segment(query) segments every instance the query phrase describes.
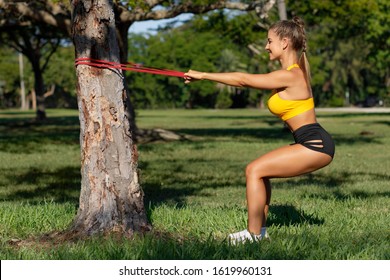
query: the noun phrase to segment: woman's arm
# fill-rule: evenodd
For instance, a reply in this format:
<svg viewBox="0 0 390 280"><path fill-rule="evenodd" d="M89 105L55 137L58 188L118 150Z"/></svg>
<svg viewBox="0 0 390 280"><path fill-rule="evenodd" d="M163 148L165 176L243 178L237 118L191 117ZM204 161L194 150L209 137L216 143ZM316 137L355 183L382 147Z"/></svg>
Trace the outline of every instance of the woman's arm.
<svg viewBox="0 0 390 280"><path fill-rule="evenodd" d="M292 71L282 70L275 71L267 74L250 74L238 72L224 73L213 73L201 72L190 70L185 75L185 83L188 83L199 80L208 80L232 86L239 87L248 87L260 89L272 89L288 87L293 83L296 78Z"/></svg>

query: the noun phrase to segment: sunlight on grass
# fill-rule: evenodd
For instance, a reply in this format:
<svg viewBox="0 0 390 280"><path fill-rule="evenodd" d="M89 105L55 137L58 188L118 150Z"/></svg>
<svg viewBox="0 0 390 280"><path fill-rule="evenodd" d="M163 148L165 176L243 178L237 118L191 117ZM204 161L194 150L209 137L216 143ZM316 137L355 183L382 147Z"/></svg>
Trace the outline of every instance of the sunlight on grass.
<svg viewBox="0 0 390 280"><path fill-rule="evenodd" d="M329 166L314 173L294 178L273 180L273 194L268 222L272 241L250 246L230 247L226 241L227 234L246 227L245 167L250 161L270 150L293 142L292 136L275 117L262 110L238 110L144 110L137 112L137 121L140 128L162 128L190 136L190 140L167 142L155 142L139 145L139 165L141 182L145 195L145 206L154 230L143 237L137 236L131 239L97 236L71 243L16 246L14 240L36 238L48 232L66 230L77 212L80 186L80 160L78 112L70 110L48 110L48 122L40 124L33 121L34 112L0 111L0 233L1 259L390 259L389 207L390 185L390 130L389 113L370 114L319 113L319 121L334 137L337 146L334 162Z"/></svg>

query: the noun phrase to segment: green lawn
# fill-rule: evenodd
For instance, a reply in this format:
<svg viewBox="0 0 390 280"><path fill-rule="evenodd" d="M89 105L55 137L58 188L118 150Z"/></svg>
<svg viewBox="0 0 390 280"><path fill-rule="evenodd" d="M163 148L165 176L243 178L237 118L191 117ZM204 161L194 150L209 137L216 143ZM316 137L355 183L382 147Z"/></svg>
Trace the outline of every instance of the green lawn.
<svg viewBox="0 0 390 280"><path fill-rule="evenodd" d="M115 237L95 237L74 242L57 243L43 242L18 242L22 240L38 240L47 233L66 229L76 215L80 185L80 160L78 112L69 110L48 110L49 121L39 125L33 121L34 112L0 111L0 259L7 259L371 259L390 259L390 117L390 113L318 113L318 120L333 136L336 142L336 155L332 164L312 174L289 179L273 179L273 194L269 220L270 242L232 247L225 240L226 234L246 228L246 219L244 170L247 163L269 150L293 142L292 137L279 120L264 110L241 109L237 110L144 110L137 111L137 123L140 128L164 128L187 136L188 140L169 142L153 142L139 145L141 183L145 193L145 203L154 231L146 236L129 240Z"/></svg>

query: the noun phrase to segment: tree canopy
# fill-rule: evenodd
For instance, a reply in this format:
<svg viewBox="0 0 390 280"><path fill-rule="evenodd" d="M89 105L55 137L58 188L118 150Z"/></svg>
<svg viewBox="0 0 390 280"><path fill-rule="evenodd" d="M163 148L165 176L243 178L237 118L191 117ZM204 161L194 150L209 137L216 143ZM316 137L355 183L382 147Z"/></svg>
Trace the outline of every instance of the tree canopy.
<svg viewBox="0 0 390 280"><path fill-rule="evenodd" d="M272 6L266 19L254 9L250 12L252 3L269 3L273 1L232 1L225 5L217 7L227 8L239 5L241 13L233 13L223 9L205 14L200 13L209 11L227 1L202 1L175 1L176 6L169 5L170 1L115 1L117 17L126 28L126 59L150 66L186 71L191 68L207 71L242 71L254 73L263 73L275 69L279 66L269 62L264 47L267 26L278 19L277 5ZM311 66L313 80L312 84L317 106L339 106L358 103L372 95L388 103L390 82L389 71L389 18L387 14L390 4L387 0L347 0L343 1L329 0L320 1L310 0L295 1L285 0L288 19L297 14L305 20L309 43L309 59ZM234 90L205 82L185 87L180 79L128 72L126 75L132 98L137 108L184 107L194 108L201 107L211 108L256 106L267 92L248 90ZM75 106L74 79L72 71L73 65L73 46L66 45L60 47L52 57L55 63L50 63L44 75L46 84L56 84L56 94L48 106ZM21 12L19 3L28 2L31 7L41 7L41 17L47 17L52 24L66 33L69 29L67 1L41 1L13 1L12 11L17 15L16 7ZM160 30L155 34L127 34L128 28L134 21L170 17L190 10L197 15L179 27L167 27ZM6 104L17 106L18 68L5 66L17 62L16 54L2 44L0 55L0 80L6 81L5 94L12 100ZM0 18L4 27L4 2L11 6L10 1L0 0ZM25 75L27 81L26 85L31 88L32 74L27 68ZM25 19L33 21L33 16L25 11ZM60 75L62 69L70 69L65 72ZM65 95L68 101L63 101Z"/></svg>

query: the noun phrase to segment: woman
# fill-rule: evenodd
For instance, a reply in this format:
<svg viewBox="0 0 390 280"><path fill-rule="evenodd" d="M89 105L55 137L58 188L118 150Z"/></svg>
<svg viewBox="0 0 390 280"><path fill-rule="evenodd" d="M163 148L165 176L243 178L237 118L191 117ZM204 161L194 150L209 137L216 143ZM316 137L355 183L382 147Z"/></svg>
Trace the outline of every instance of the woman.
<svg viewBox="0 0 390 280"><path fill-rule="evenodd" d="M331 137L317 122L314 107L314 103L310 83L310 72L306 54L306 39L303 21L295 16L292 21L283 20L272 25L269 29L267 43L265 48L269 53L270 60L276 60L280 62L282 69L267 74L227 73L209 73L190 70L185 76L185 83L201 80L208 80L239 87L248 87L260 89L272 89L273 93L268 101L269 110L283 120L292 132L295 140L295 144L282 147L265 154L250 163L246 168L246 195L248 211L248 222L247 229L229 235L229 240L234 244L250 241L257 241L268 237L266 229L266 222L271 195L270 178L281 178L297 176L317 170L329 164L333 160L335 146Z"/></svg>

